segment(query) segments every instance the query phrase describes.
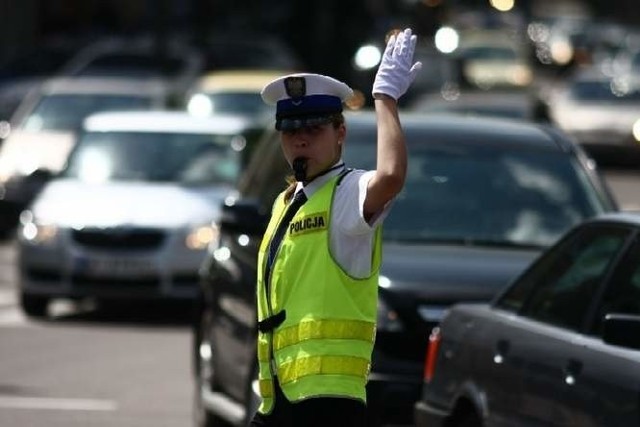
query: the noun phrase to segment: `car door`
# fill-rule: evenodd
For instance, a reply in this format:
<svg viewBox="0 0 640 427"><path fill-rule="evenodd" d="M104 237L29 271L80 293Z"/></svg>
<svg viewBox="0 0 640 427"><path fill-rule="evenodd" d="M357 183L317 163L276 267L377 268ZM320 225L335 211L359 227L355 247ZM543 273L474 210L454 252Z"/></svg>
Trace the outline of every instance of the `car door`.
<svg viewBox="0 0 640 427"><path fill-rule="evenodd" d="M568 403L584 369L584 362L576 353L586 346L585 337L581 333L588 315L593 308L593 303L612 266L625 246L631 233L628 228L598 225L583 227L569 236L540 262L519 280L532 282L532 291L520 314L523 324L513 336L510 345L511 357L521 361L524 385L517 416L526 420L528 425L578 425L585 427L598 424L581 423L574 424L573 404Z"/></svg>
<svg viewBox="0 0 640 427"><path fill-rule="evenodd" d="M601 297L595 310L588 334L582 341L572 346L568 356L579 370L575 373L573 386L566 388L563 404L572 415L571 425L621 426L640 426L640 351L607 344L601 339L603 320L606 315L613 313L635 315L640 315L640 239L636 236L629 250L618 264Z"/></svg>
<svg viewBox="0 0 640 427"><path fill-rule="evenodd" d="M214 323L213 330L215 347L219 349L215 357L215 367L217 378L225 392L238 401L243 401L247 393L247 386L252 379L257 362L256 347L257 316L256 311L256 272L258 252L263 233L246 233L222 227L219 246L213 256L216 261L215 285L213 300ZM261 211L270 212L272 203L279 191L285 188L286 163L281 153L279 144L275 141L271 144L262 144L243 174L242 181L238 187L239 194L235 204L255 204Z"/></svg>
<svg viewBox="0 0 640 427"><path fill-rule="evenodd" d="M526 426L526 419L521 418L517 410L521 405L522 393L524 385L522 374L522 359L513 348L517 343L520 332L518 318L511 313L496 310L496 315L488 316L477 322L470 321L467 327L469 335L462 337L465 342L464 346L472 350L466 353L469 358L469 363L460 370L462 375L472 375L481 386L486 405L489 419L486 424L506 427L514 425Z"/></svg>

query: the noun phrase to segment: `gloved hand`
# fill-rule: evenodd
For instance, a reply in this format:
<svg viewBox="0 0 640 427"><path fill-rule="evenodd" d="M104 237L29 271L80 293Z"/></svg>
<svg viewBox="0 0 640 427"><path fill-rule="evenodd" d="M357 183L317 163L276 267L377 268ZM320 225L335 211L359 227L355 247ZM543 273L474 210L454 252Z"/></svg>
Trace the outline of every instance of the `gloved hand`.
<svg viewBox="0 0 640 427"><path fill-rule="evenodd" d="M413 35L411 29L405 29L404 31L390 37L386 47L373 84L372 93L375 98L375 94L385 94L397 100L405 93L415 78L422 65L420 61L413 63L413 58L417 40L417 36Z"/></svg>

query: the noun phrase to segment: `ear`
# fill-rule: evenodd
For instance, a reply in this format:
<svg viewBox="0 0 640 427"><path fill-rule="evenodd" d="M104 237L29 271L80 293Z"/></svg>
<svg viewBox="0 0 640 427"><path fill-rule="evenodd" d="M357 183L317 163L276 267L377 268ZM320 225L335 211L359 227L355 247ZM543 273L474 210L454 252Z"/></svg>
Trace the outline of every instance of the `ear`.
<svg viewBox="0 0 640 427"><path fill-rule="evenodd" d="M338 142L341 146L346 136L346 127L343 125L341 125L337 130L338 138Z"/></svg>

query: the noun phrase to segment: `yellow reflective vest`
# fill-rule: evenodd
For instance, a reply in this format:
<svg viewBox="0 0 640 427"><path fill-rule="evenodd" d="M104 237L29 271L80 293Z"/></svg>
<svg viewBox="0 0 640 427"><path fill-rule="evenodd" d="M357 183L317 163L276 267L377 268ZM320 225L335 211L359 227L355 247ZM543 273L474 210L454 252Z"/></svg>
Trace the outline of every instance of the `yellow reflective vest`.
<svg viewBox="0 0 640 427"><path fill-rule="evenodd" d="M272 215L260 248L258 262L257 310L259 323L276 314L285 314L284 321L269 332L258 332L259 383L262 403L259 409L260 413L268 413L273 409L274 399L273 375L277 375L278 381L287 399L292 402L312 397L347 397L366 401L365 387L370 369L371 357L375 336L378 276L381 259L381 229L376 229L371 274L365 278L353 278L337 264L332 255L329 240L330 216L335 190L343 174L329 180L304 204L290 222L272 266L268 283L265 282L266 259L269 243L286 209L284 193L280 194L274 205Z"/></svg>

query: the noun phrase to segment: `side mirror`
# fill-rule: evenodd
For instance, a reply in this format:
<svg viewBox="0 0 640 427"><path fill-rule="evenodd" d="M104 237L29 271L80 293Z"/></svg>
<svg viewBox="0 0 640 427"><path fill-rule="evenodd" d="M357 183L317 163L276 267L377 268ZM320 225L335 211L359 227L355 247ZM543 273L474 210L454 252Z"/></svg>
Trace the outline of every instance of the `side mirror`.
<svg viewBox="0 0 640 427"><path fill-rule="evenodd" d="M269 212L266 212L255 200L241 200L233 201L233 205L224 203L220 220L220 227L224 230L237 234L258 235L262 235L266 229L269 219Z"/></svg>
<svg viewBox="0 0 640 427"><path fill-rule="evenodd" d="M47 181L53 178L56 174L52 171L48 169L44 168L38 168L29 175L29 178L40 181Z"/></svg>
<svg viewBox="0 0 640 427"><path fill-rule="evenodd" d="M603 333L603 339L606 343L622 347L633 349L640 350L640 316L624 314L613 313L605 315Z"/></svg>

